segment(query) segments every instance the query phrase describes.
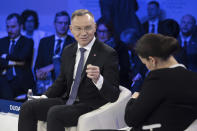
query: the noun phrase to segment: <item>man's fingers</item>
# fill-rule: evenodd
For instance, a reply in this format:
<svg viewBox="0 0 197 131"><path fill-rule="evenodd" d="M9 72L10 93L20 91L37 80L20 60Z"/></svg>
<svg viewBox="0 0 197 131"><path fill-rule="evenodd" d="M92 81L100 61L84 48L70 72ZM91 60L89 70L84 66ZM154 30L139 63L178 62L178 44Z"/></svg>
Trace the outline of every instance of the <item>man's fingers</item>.
<svg viewBox="0 0 197 131"><path fill-rule="evenodd" d="M87 64L87 69L90 69L95 70L100 69L98 68L100 67L89 64L88 66Z"/></svg>
<svg viewBox="0 0 197 131"><path fill-rule="evenodd" d="M99 70L94 70L88 69L87 68L86 73L99 73Z"/></svg>
<svg viewBox="0 0 197 131"><path fill-rule="evenodd" d="M98 76L94 75L87 74L87 77L91 79L96 79L97 77Z"/></svg>

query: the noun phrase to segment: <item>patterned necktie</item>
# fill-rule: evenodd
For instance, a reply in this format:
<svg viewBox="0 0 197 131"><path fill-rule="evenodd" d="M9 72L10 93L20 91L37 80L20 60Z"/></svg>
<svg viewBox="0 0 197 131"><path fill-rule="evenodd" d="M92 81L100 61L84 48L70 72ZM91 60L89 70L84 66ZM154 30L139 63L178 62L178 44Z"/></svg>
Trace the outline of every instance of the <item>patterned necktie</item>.
<svg viewBox="0 0 197 131"><path fill-rule="evenodd" d="M53 55L58 55L60 52L61 48L61 44L62 40L60 39L59 38L55 48L55 53L54 51L55 54Z"/></svg>
<svg viewBox="0 0 197 131"><path fill-rule="evenodd" d="M14 53L15 41L16 40L12 40L11 43L11 47L9 49L9 54L13 54Z"/></svg>
<svg viewBox="0 0 197 131"><path fill-rule="evenodd" d="M155 25L153 23L151 26L151 33L155 33Z"/></svg>
<svg viewBox="0 0 197 131"><path fill-rule="evenodd" d="M14 75L15 77L13 70L15 69L12 67L10 67L7 69L6 76L8 80L9 81L14 79ZM9 49L9 54L13 54L14 52L15 42L13 39L11 42L11 45Z"/></svg>
<svg viewBox="0 0 197 131"><path fill-rule="evenodd" d="M72 86L70 95L68 101L67 100L66 105L72 105L74 102L77 96L78 88L80 83L82 71L84 63L84 52L87 50L83 48L78 49L80 50L81 55L78 65L76 74L74 82Z"/></svg>

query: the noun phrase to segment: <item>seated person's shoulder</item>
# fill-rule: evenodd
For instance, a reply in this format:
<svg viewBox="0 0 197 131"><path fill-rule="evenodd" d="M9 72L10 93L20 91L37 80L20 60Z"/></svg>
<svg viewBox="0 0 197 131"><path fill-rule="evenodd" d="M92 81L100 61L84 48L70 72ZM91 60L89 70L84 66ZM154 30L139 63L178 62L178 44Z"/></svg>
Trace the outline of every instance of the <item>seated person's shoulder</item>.
<svg viewBox="0 0 197 131"><path fill-rule="evenodd" d="M51 35L49 36L44 37L39 41L44 41L51 40L54 36L55 35Z"/></svg>
<svg viewBox="0 0 197 131"><path fill-rule="evenodd" d="M0 42L10 39L7 37L8 36L0 38Z"/></svg>
<svg viewBox="0 0 197 131"><path fill-rule="evenodd" d="M67 35L68 41L72 43L76 42L76 41L71 35Z"/></svg>

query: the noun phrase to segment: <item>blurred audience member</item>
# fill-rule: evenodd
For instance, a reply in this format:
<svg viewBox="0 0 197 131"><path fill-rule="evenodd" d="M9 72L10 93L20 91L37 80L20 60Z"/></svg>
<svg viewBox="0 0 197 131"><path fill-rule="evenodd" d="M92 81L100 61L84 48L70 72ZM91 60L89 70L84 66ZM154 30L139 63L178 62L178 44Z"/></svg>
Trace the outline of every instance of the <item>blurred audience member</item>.
<svg viewBox="0 0 197 131"><path fill-rule="evenodd" d="M60 58L64 47L74 42L75 41L74 38L67 34L69 27L70 22L70 18L69 14L65 11L61 11L61 12L56 13L54 21L54 26L56 31L55 35L54 35L47 37L44 38L40 40L39 48L38 52L38 56L36 62L35 67L37 79L37 94L42 94L52 83L52 81L56 79L59 74L60 70Z"/></svg>
<svg viewBox="0 0 197 131"><path fill-rule="evenodd" d="M189 70L191 70L197 72L197 36L195 30L196 23L196 19L191 15L187 14L188 15L184 15L181 19L180 26L180 33L178 38L180 46L182 47L181 51L179 53L179 57L177 57L178 61L181 63L185 64Z"/></svg>
<svg viewBox="0 0 197 131"><path fill-rule="evenodd" d="M105 43L113 48L117 51L119 59L119 64L120 74L119 72L120 80L120 84L130 89L129 72L130 71L129 56L127 48L120 40L118 43L114 41L113 34L113 30L111 26L105 22L103 18L100 18L97 22L97 26L96 35L99 40Z"/></svg>
<svg viewBox="0 0 197 131"><path fill-rule="evenodd" d="M33 39L34 43L33 56L32 67L32 71L33 71L35 64L36 59L38 52L39 42L41 38L43 38L46 34L46 33L40 30L38 30L39 24L39 20L38 16L36 12L32 10L24 10L22 13L22 15L23 29L21 33L23 35L29 38Z"/></svg>
<svg viewBox="0 0 197 131"><path fill-rule="evenodd" d="M0 89L0 98L12 99L21 94L27 93L28 88L33 88L34 86L34 81L31 69L31 65L33 52L33 41L21 35L20 30L21 32L22 24L21 17L17 14L14 13L9 15L8 16L6 20L6 24L8 35L8 36L1 39L0 40L0 84L1 82Z"/></svg>
<svg viewBox="0 0 197 131"><path fill-rule="evenodd" d="M121 32L129 28L135 28L138 34L142 34L142 27L140 22L136 14L136 12L138 9L138 4L136 0L100 0L100 2L101 14L105 21L109 24L111 23L112 26L114 31L114 35L115 41L119 41Z"/></svg>
<svg viewBox="0 0 197 131"><path fill-rule="evenodd" d="M161 26L162 24L161 28L161 32L160 33L164 35L170 36L176 38L178 37L180 30L179 24L174 20L172 19L165 19L164 21L163 19Z"/></svg>
<svg viewBox="0 0 197 131"><path fill-rule="evenodd" d="M156 1L150 1L147 6L147 8L148 20L143 23L144 31L144 33L154 33L156 34L161 32L161 22L159 18L160 16L160 6L158 2Z"/></svg>
<svg viewBox="0 0 197 131"><path fill-rule="evenodd" d="M135 29L134 28L130 28L121 33L121 37L120 37L123 42L127 45L128 49L130 64L130 70L129 77L131 84L131 89L132 93L136 91L140 91L140 88L143 81L145 77L146 72L148 71L146 67L142 63L136 54L134 50L135 44L139 38L139 37Z"/></svg>

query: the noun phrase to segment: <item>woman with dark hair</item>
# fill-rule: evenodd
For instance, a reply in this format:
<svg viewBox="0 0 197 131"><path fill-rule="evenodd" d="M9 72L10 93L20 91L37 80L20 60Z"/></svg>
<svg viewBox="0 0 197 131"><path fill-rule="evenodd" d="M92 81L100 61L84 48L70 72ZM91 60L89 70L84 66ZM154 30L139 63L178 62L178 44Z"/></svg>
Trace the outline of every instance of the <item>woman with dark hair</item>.
<svg viewBox="0 0 197 131"><path fill-rule="evenodd" d="M157 123L161 124L160 128L153 130L164 131L182 131L186 129L197 117L196 116L197 108L196 110L197 102L197 74L193 72L187 70L184 65L178 63L173 56L173 53L176 52L179 47L178 41L175 38L158 34L146 34L138 40L136 46L135 50L141 60L146 66L150 71L142 86L141 90L139 94L134 93L130 101L128 102L125 113L125 120L128 126L133 127L132 130L137 131L141 130L144 125L156 124Z"/></svg>
<svg viewBox="0 0 197 131"><path fill-rule="evenodd" d="M33 71L35 63L37 56L38 50L40 39L46 36L46 33L40 30L38 30L39 24L39 19L37 14L38 13L33 10L27 10L29 9L25 10L24 10L21 15L22 19L23 28L22 35L23 35L27 37L33 39L34 43L33 58L32 67L32 71Z"/></svg>

